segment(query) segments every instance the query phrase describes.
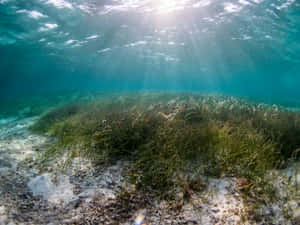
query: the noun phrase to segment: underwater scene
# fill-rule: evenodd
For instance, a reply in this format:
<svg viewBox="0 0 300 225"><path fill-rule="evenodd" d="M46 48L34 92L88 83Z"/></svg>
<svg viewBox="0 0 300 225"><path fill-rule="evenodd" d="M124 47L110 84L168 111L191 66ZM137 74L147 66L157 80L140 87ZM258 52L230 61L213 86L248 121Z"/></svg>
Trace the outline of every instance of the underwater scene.
<svg viewBox="0 0 300 225"><path fill-rule="evenodd" d="M0 0L0 225L198 225L300 225L300 0Z"/></svg>

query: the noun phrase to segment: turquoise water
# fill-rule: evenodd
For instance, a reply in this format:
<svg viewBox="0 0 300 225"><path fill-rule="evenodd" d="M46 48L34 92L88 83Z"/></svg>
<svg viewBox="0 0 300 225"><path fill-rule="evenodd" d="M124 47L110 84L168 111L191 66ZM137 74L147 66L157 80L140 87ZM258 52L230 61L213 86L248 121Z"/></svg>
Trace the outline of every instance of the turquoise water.
<svg viewBox="0 0 300 225"><path fill-rule="evenodd" d="M280 101L298 102L300 95L299 89L300 81L300 2L296 0L107 0L100 1L93 0L0 0L0 99L16 98L65 91L82 90L113 91L148 90L195 91L219 93Z"/></svg>
<svg viewBox="0 0 300 225"><path fill-rule="evenodd" d="M300 224L300 174L300 0L0 0L0 224L154 224L275 224Z"/></svg>

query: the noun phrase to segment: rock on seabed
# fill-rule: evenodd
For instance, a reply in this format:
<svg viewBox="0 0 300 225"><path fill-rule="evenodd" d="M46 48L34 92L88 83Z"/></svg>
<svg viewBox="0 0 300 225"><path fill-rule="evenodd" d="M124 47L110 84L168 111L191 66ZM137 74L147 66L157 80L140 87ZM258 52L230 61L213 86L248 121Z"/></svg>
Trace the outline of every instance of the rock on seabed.
<svg viewBox="0 0 300 225"><path fill-rule="evenodd" d="M56 178L56 182L54 183L52 177L50 173L46 173L33 178L32 177L28 185L28 186L30 190L33 194L35 196L42 196L44 200L46 200L52 203L60 204L61 203L66 204L73 200L77 199L74 194L73 191L74 185L70 184L69 177L65 175L60 175Z"/></svg>

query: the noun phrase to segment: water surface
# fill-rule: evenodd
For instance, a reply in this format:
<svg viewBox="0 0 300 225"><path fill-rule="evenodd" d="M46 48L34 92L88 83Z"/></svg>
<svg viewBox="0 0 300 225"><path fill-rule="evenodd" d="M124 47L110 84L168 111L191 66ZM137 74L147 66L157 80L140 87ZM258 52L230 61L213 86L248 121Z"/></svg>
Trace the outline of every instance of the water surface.
<svg viewBox="0 0 300 225"><path fill-rule="evenodd" d="M300 67L300 3L296 0L105 0L0 0L0 99L27 96L66 90L70 91L77 90L169 90L213 92L259 98L298 102L299 96L298 87L300 83L299 73Z"/></svg>

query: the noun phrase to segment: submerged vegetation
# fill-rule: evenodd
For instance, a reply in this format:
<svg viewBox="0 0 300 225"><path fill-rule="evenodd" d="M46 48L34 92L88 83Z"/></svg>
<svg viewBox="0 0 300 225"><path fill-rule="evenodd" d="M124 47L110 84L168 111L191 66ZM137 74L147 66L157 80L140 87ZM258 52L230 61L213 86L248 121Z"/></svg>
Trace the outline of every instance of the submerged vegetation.
<svg viewBox="0 0 300 225"><path fill-rule="evenodd" d="M129 181L141 189L164 198L172 199L177 192L183 192L186 199L192 191L198 192L205 188L205 178L210 177L235 177L240 180L240 188L247 196L263 202L271 199L274 195L272 187L266 175L267 171L285 166L286 162L297 157L300 146L300 113L291 112L277 106L251 103L231 97L221 96L142 94L99 99L89 103L67 105L51 111L44 115L32 128L35 132L46 133L57 138L55 145L45 153L44 158L51 158L67 152L70 158L79 156L91 158L94 163L113 163L120 159L130 162L128 173Z"/></svg>

